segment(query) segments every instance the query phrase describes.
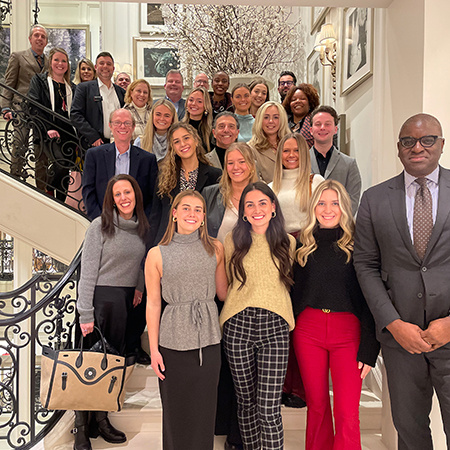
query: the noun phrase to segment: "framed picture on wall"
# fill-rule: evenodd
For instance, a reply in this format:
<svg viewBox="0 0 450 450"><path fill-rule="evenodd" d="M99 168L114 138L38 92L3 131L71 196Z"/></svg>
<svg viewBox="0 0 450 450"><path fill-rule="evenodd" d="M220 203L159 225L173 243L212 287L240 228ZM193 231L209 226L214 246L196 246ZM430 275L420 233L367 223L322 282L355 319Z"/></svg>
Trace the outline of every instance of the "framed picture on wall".
<svg viewBox="0 0 450 450"><path fill-rule="evenodd" d="M10 50L10 27L4 24L0 29L0 41L3 45L0 45L0 79L2 82L6 71L11 51Z"/></svg>
<svg viewBox="0 0 450 450"><path fill-rule="evenodd" d="M91 58L89 25L69 25L65 26L49 25L44 25L48 32L48 44L44 51L47 57L52 47L60 47L66 50L68 54L71 68L71 80L74 77L78 61L84 57Z"/></svg>
<svg viewBox="0 0 450 450"><path fill-rule="evenodd" d="M176 47L169 42L156 38L139 38L133 37L133 56L134 78L144 78L153 86L163 86L165 82L165 76L168 71L172 69L179 69L180 65Z"/></svg>
<svg viewBox="0 0 450 450"><path fill-rule="evenodd" d="M310 34L312 35L319 31L319 27L321 26L325 19L326 15L331 7L311 7L311 30Z"/></svg>
<svg viewBox="0 0 450 450"><path fill-rule="evenodd" d="M323 102L324 90L324 68L320 61L320 57L319 53L313 50L308 57L307 62L307 82L315 87L319 95L321 102Z"/></svg>
<svg viewBox="0 0 450 450"><path fill-rule="evenodd" d="M344 11L343 42L342 70L341 83L341 94L346 95L372 75L373 71L373 9L367 8L348 8Z"/></svg>
<svg viewBox="0 0 450 450"><path fill-rule="evenodd" d="M164 32L164 21L161 8L163 4L143 3L140 6L140 33L149 33L156 32L160 33Z"/></svg>

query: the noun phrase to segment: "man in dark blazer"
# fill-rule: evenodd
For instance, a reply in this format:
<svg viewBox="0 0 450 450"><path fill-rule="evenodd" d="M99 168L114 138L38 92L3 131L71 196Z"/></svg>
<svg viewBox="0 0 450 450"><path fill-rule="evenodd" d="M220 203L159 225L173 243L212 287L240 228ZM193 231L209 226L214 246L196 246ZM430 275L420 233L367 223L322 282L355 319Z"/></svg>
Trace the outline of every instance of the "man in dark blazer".
<svg viewBox="0 0 450 450"><path fill-rule="evenodd" d="M8 86L14 89L23 95L27 94L31 80L34 75L43 71L45 67L46 61L43 51L48 42L47 31L42 25L33 25L30 30L29 35L30 48L24 51L12 52L10 56L4 78L4 83ZM25 156L28 146L29 128L25 126L15 127L13 149L10 171L14 176L26 178L27 174L22 173L26 157ZM22 98L14 94L5 88L0 99L2 115L8 121L13 118L13 102L21 102ZM39 149L36 158L36 167L35 167L37 187L42 190L46 190L45 176L46 178L46 158Z"/></svg>
<svg viewBox="0 0 450 450"><path fill-rule="evenodd" d="M107 185L110 178L119 173L127 173L136 179L142 191L145 211L149 218L158 171L156 157L152 154L130 144L135 125L133 117L128 110L119 109L112 114L110 122L114 143L106 144L87 150L83 171L82 182L82 194L88 217L92 220L101 215L102 207ZM124 156L128 161L128 171L117 171L118 161L126 152L130 152Z"/></svg>
<svg viewBox="0 0 450 450"><path fill-rule="evenodd" d="M310 151L311 169L312 173L318 174L322 175L325 179L332 179L338 181L343 184L351 198L352 204L352 211L355 216L358 208L361 191L361 176L355 159L340 152L333 144L333 139L338 129L339 118L336 111L331 106L320 106L313 111L311 118L311 133L314 139L314 144Z"/></svg>
<svg viewBox="0 0 450 450"><path fill-rule="evenodd" d="M98 78L95 80L81 83L77 86L71 108L71 119L72 123L82 138L82 146L85 148L95 147L110 142L110 131L107 124L111 113L115 110L124 106L124 102L125 90L112 82L112 77L114 70L114 61L112 55L107 52L102 52L97 56L95 68Z"/></svg>
<svg viewBox="0 0 450 450"><path fill-rule="evenodd" d="M433 388L438 396L448 445L450 445L450 319L450 171L438 165L444 144L441 125L435 117L425 114L416 114L404 123L399 133L398 154L405 170L399 175L367 190L363 195L357 217L355 240L354 261L359 281L377 325L377 335L380 342L387 373L393 420L398 433L398 448L402 450L431 450L433 446L429 424ZM419 228L421 223L429 223L428 227Z"/></svg>

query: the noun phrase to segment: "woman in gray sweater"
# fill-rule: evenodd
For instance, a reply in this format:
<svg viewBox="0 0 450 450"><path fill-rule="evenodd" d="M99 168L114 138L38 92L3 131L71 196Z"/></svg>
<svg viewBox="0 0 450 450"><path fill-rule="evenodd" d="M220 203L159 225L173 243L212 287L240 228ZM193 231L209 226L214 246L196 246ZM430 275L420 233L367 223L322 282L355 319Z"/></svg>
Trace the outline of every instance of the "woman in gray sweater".
<svg viewBox="0 0 450 450"><path fill-rule="evenodd" d="M80 317L80 325L83 336L91 335L95 341L98 337L93 334L94 324L100 329L108 343L123 356L128 352L126 339L127 331L127 319L131 310L141 302L144 285L143 272L141 266L145 253L149 226L144 212L142 193L136 180L129 175L121 174L113 177L108 183L104 200L102 214L92 222L86 233L83 250L77 307ZM114 428L110 423L106 412L94 412L98 432L91 433L91 437L101 436L108 442L117 444L127 441L124 433ZM75 419L75 450L85 450L90 449L88 426L88 412L77 411Z"/></svg>

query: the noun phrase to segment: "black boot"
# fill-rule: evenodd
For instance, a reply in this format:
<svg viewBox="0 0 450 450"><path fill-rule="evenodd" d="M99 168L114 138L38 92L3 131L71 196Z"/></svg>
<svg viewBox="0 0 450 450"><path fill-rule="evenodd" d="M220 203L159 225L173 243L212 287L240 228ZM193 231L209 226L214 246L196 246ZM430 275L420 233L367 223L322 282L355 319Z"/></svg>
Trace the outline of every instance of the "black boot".
<svg viewBox="0 0 450 450"><path fill-rule="evenodd" d="M106 442L114 444L118 444L126 442L127 439L125 434L112 426L108 418L107 412L98 411L94 413L98 427L98 431L100 435Z"/></svg>
<svg viewBox="0 0 450 450"><path fill-rule="evenodd" d="M74 446L74 450L92 450L91 444L89 438L88 425L88 421L89 413L86 411L75 411L75 421L73 431L72 429L72 434L74 434L75 439Z"/></svg>

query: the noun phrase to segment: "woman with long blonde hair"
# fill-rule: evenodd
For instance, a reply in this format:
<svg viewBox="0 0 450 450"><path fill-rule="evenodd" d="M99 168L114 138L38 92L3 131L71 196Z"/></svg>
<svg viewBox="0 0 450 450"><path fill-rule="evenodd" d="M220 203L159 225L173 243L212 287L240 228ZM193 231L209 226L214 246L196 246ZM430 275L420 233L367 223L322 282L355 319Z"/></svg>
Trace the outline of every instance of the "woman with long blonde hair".
<svg viewBox="0 0 450 450"><path fill-rule="evenodd" d="M138 137L135 142L134 145L139 147L151 153L154 153L159 163L166 155L167 151L167 138L168 130L172 124L178 122L178 116L174 105L168 99L159 99L153 105L151 111L151 118L147 123L142 138Z"/></svg>
<svg viewBox="0 0 450 450"><path fill-rule="evenodd" d="M152 203L152 208L149 221L150 225L151 241L153 245L157 245L161 239L167 227L169 216L170 207L174 198L178 193L187 189L194 189L200 192L207 186L217 183L221 173L220 169L212 167L210 163L206 158L198 133L192 126L184 122L177 122L171 126L168 132L168 150L166 156L161 164L156 191Z"/></svg>
<svg viewBox="0 0 450 450"><path fill-rule="evenodd" d="M147 308L147 319L152 366L160 380L159 384L163 409L163 449L168 450L213 450L217 390L220 368L220 331L217 308L214 299L216 293L220 300L225 300L227 289L227 279L225 274L223 244L207 235L206 205L203 197L196 191L189 189L179 193L175 198L170 213L170 220L163 238L157 247L153 247L148 254L145 266L145 276L148 295ZM161 317L161 295L168 304Z"/></svg>
<svg viewBox="0 0 450 450"><path fill-rule="evenodd" d="M248 143L253 151L260 179L269 184L273 179L275 163L275 157L280 140L290 132L286 112L280 103L272 101L268 101L259 108L255 118L252 130L252 138Z"/></svg>
<svg viewBox="0 0 450 450"><path fill-rule="evenodd" d="M203 147L208 154L211 150L210 142L211 140L213 118L211 101L208 92L202 87L197 87L190 92L186 100L186 110L183 122L190 124L196 129L202 141Z"/></svg>
<svg viewBox="0 0 450 450"><path fill-rule="evenodd" d="M294 285L291 292L296 324L293 334L293 343L304 385L307 406L306 450L334 449L339 450L360 450L359 404L363 380L375 364L379 350L379 344L375 336L375 323L359 286L352 260L354 224L350 198L343 185L333 180L326 180L318 186L312 196L308 211L307 225L300 234L301 247L297 250L294 268ZM334 425L329 396L329 375L330 371L333 385Z"/></svg>

